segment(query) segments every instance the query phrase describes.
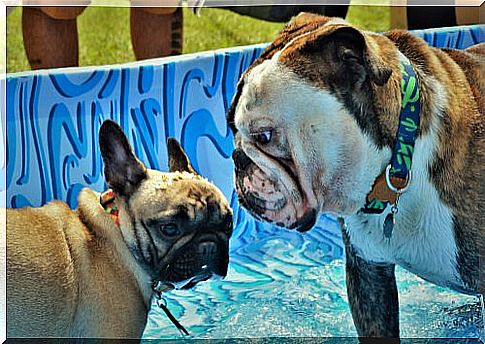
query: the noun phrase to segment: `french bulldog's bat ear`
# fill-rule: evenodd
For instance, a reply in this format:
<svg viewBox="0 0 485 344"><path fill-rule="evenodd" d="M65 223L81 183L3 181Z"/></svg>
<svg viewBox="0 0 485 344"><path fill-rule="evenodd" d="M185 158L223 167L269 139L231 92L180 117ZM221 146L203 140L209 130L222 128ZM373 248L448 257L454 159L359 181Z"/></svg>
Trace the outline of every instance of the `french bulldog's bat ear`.
<svg viewBox="0 0 485 344"><path fill-rule="evenodd" d="M176 139L170 136L167 141L168 154L169 162L169 172L187 172L197 174L193 168L188 157L182 147Z"/></svg>
<svg viewBox="0 0 485 344"><path fill-rule="evenodd" d="M392 70L379 55L378 49L374 42L367 39L362 32L350 26L342 26L332 30L324 29L316 30L313 35L313 39L308 40L308 47L314 50L318 49L321 50L324 44L331 42L335 44L335 50L336 58L349 66L356 71L360 68L352 68L352 66L356 67L361 66L370 79L373 82L377 85L382 86L386 84L392 74Z"/></svg>
<svg viewBox="0 0 485 344"><path fill-rule="evenodd" d="M101 153L104 163L104 169L106 181L117 195L128 197L136 191L141 181L147 178L147 169L136 157L123 131L119 125L110 120L105 120L101 126L99 133L99 142Z"/></svg>

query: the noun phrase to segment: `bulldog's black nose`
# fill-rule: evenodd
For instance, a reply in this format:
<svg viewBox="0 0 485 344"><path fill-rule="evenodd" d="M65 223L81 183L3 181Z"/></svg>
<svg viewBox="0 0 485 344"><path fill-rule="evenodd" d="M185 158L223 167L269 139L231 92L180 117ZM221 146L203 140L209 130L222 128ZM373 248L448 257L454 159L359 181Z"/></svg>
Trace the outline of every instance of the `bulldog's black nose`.
<svg viewBox="0 0 485 344"><path fill-rule="evenodd" d="M250 158L245 154L243 150L238 148L234 150L232 155L235 165L236 169L241 170L245 170L250 163L252 162Z"/></svg>

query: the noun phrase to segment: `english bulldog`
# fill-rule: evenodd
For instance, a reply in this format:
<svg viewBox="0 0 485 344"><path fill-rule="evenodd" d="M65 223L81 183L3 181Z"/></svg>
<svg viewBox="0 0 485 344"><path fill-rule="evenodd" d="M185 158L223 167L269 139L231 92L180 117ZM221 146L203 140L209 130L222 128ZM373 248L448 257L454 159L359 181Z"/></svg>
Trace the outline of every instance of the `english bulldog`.
<svg viewBox="0 0 485 344"><path fill-rule="evenodd" d="M399 338L398 295L394 271L397 264L430 282L469 294L483 294L484 270L484 227L483 214L485 175L483 168L485 150L484 137L484 45L480 44L462 51L432 48L423 40L406 31L395 30L380 34L360 30L342 20L303 13L294 18L241 77L227 118L235 137L234 159L237 190L241 204L260 220L303 232L311 229L320 213L334 214L340 220L346 251L346 275L348 298L355 326L360 337Z"/></svg>
<svg viewBox="0 0 485 344"><path fill-rule="evenodd" d="M232 233L232 211L222 192L207 180L196 174L182 148L175 139L168 139L168 147L170 172L166 173L146 168L135 156L121 128L114 121L105 121L100 128L100 145L106 181L111 190L100 194L86 187L80 192L77 210L71 210L65 203L55 201L39 208L7 209L7 337L46 337L133 338L140 338L145 326L152 296L173 288L187 289L214 276L225 276L228 268L228 241Z"/></svg>

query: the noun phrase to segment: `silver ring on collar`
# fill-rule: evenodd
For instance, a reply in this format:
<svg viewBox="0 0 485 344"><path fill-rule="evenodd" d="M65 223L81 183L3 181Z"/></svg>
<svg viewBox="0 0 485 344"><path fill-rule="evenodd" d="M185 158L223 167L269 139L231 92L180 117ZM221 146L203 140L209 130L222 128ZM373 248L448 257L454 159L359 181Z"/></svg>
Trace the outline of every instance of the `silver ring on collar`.
<svg viewBox="0 0 485 344"><path fill-rule="evenodd" d="M408 171L408 174L406 179L406 183L404 187L399 189L395 187L392 183L390 179L390 171L392 167L390 163L386 168L385 176L387 185L391 191L400 194L406 191L409 187L411 180L412 177L411 170Z"/></svg>

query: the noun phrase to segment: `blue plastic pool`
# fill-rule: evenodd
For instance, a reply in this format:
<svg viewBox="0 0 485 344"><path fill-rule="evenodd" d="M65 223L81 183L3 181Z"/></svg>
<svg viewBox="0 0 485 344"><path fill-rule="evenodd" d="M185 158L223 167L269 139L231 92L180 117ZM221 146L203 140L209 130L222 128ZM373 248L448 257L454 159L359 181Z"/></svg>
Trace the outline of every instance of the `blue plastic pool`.
<svg viewBox="0 0 485 344"><path fill-rule="evenodd" d="M305 235L283 230L251 234L245 243L233 243L229 273L223 283L209 283L201 284L191 291L175 291L167 296L168 306L189 330L192 338L303 337L356 337L347 301L345 283L345 270L338 228L331 218L322 218L318 226ZM474 311L449 312L447 308L469 307L477 302L477 298L461 295L425 282L402 269L397 268L397 276L401 310L401 336L416 338L442 337L449 338L478 337L480 324L479 313ZM180 334L160 310L153 309L145 333L145 338L181 338Z"/></svg>
<svg viewBox="0 0 485 344"><path fill-rule="evenodd" d="M231 255L229 273L225 281L201 284L191 291L176 291L167 295L169 308L191 334L191 338L292 337L352 337L356 335L352 322L346 296L342 245L335 219L323 216L314 229L305 235L276 228L257 222L238 206L233 187L232 135L224 120L239 76L261 52L265 45L258 45L138 63L92 68L79 68L12 74L7 77L7 113L2 115L3 131L8 135L6 177L7 207L39 206L53 199L65 200L74 208L79 190L86 185L100 192L105 189L101 166L101 158L97 146L97 131L103 119L112 118L121 124L134 146L136 154L151 168L166 170L167 164L165 141L168 136L175 136L180 140L199 173L214 181L231 201L236 216L234 236L231 240ZM399 268L397 273L401 312L401 332L403 337L478 337L481 321L476 298L462 295L431 285ZM464 48L478 42L485 32L484 25L444 29L415 31L432 45L441 47ZM181 338L180 333L157 308L153 306L145 333L146 338Z"/></svg>

